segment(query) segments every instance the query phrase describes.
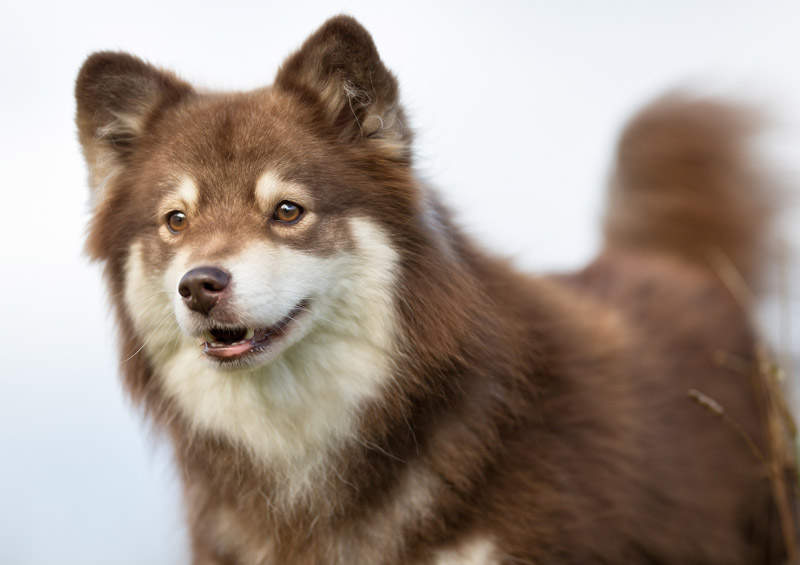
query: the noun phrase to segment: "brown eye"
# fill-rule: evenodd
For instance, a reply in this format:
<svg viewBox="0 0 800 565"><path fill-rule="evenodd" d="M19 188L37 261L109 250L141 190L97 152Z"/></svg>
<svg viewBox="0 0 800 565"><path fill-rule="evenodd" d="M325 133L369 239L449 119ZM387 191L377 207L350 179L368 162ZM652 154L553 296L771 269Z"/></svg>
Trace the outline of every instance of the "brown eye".
<svg viewBox="0 0 800 565"><path fill-rule="evenodd" d="M188 221L185 214L181 211L175 210L167 214L166 221L167 226L171 233L177 233L183 231L188 225Z"/></svg>
<svg viewBox="0 0 800 565"><path fill-rule="evenodd" d="M303 208L295 203L288 201L282 201L277 206L273 214L273 218L278 221L289 224L293 224L299 220L303 213Z"/></svg>

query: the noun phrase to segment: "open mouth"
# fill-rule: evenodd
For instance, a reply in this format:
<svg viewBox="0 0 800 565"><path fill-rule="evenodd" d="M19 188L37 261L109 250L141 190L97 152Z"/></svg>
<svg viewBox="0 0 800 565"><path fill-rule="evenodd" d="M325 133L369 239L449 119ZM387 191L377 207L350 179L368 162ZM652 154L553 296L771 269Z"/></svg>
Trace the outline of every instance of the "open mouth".
<svg viewBox="0 0 800 565"><path fill-rule="evenodd" d="M271 344L281 339L289 331L290 327L307 309L309 301L304 299L293 310L277 323L270 327L258 328L235 327L213 328L204 332L203 352L207 355L226 361L238 360L246 356L262 352L269 348Z"/></svg>

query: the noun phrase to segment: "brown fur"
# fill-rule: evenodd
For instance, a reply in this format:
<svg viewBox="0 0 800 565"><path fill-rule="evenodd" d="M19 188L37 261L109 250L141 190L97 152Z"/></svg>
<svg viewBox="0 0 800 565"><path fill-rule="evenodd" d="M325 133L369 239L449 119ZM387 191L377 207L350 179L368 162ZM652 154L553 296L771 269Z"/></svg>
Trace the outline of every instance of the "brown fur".
<svg viewBox="0 0 800 565"><path fill-rule="evenodd" d="M659 101L634 120L622 138L609 215L606 250L586 269L569 276L530 278L482 251L454 227L446 210L415 180L410 161L410 134L403 124L395 79L383 65L367 32L349 17L332 18L284 63L272 88L245 94L200 94L178 79L125 54L98 53L85 62L76 86L80 138L96 185L100 156L115 172L100 194L88 241L90 255L104 261L122 338L126 388L171 435L184 481L195 563L433 563L438 552L481 536L493 540L497 563L779 563L784 553L767 471L739 435L686 395L693 388L716 400L758 446L766 446L765 406L754 390L751 371L737 372L715 361L718 351L735 357L755 373L754 336L748 315L705 260L708 248L720 249L751 282L759 278L757 255L768 220L769 200L743 158L741 113L725 105L674 98ZM401 330L393 361L393 388L360 413L359 439L332 454L336 476L290 509L274 503L272 493L282 488L279 477L223 438L191 432L185 416L166 398L146 356L130 356L141 344L122 299L125 261L133 237L144 239L148 261L160 262L171 253L155 235L160 220L154 212L165 191L164 176L177 162L201 181L202 206L230 214L194 218L206 233L263 234L264 217L251 193L257 174L267 166L279 167L287 178L314 189L321 218L363 213L385 228L401 258L396 304ZM322 240L345 246L348 237L331 226L326 236L310 234L296 245L312 248ZM429 486L429 504L403 503L408 481ZM117 113L136 114L138 127L114 125Z"/></svg>

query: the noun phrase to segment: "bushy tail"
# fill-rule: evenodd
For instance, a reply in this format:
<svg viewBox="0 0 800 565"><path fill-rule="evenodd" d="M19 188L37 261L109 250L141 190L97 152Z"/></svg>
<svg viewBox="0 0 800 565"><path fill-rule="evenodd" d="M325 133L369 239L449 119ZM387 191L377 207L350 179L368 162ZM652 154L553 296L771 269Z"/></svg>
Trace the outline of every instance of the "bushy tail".
<svg viewBox="0 0 800 565"><path fill-rule="evenodd" d="M740 275L751 290L759 289L771 220L776 209L775 190L771 187L769 177L761 172L749 153L749 141L761 128L761 119L755 111L723 102L677 95L660 98L642 110L627 126L620 139L615 170L611 178L611 194L605 229L608 245L612 247L668 253L716 270L726 266Z"/></svg>

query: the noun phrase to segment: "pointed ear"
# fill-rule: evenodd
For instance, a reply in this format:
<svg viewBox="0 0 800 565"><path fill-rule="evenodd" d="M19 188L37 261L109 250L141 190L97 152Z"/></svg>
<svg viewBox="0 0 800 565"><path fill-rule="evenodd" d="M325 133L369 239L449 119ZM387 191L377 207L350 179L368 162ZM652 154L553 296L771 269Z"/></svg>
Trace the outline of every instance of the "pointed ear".
<svg viewBox="0 0 800 565"><path fill-rule="evenodd" d="M301 48L286 60L277 74L274 87L298 97L315 108L327 128L343 141L356 142L363 140L376 143L396 158L407 158L410 148L411 134L407 127L399 101L397 81L381 60L370 35L355 19L345 16L338 16L329 20L304 42Z"/></svg>
<svg viewBox="0 0 800 565"><path fill-rule="evenodd" d="M171 74L160 70L127 53L99 52L90 56L83 65L77 78L75 93L77 104L76 119L80 140L90 173L90 183L93 189L99 189L108 178L126 162L150 124L164 110L192 92L191 87Z"/></svg>

